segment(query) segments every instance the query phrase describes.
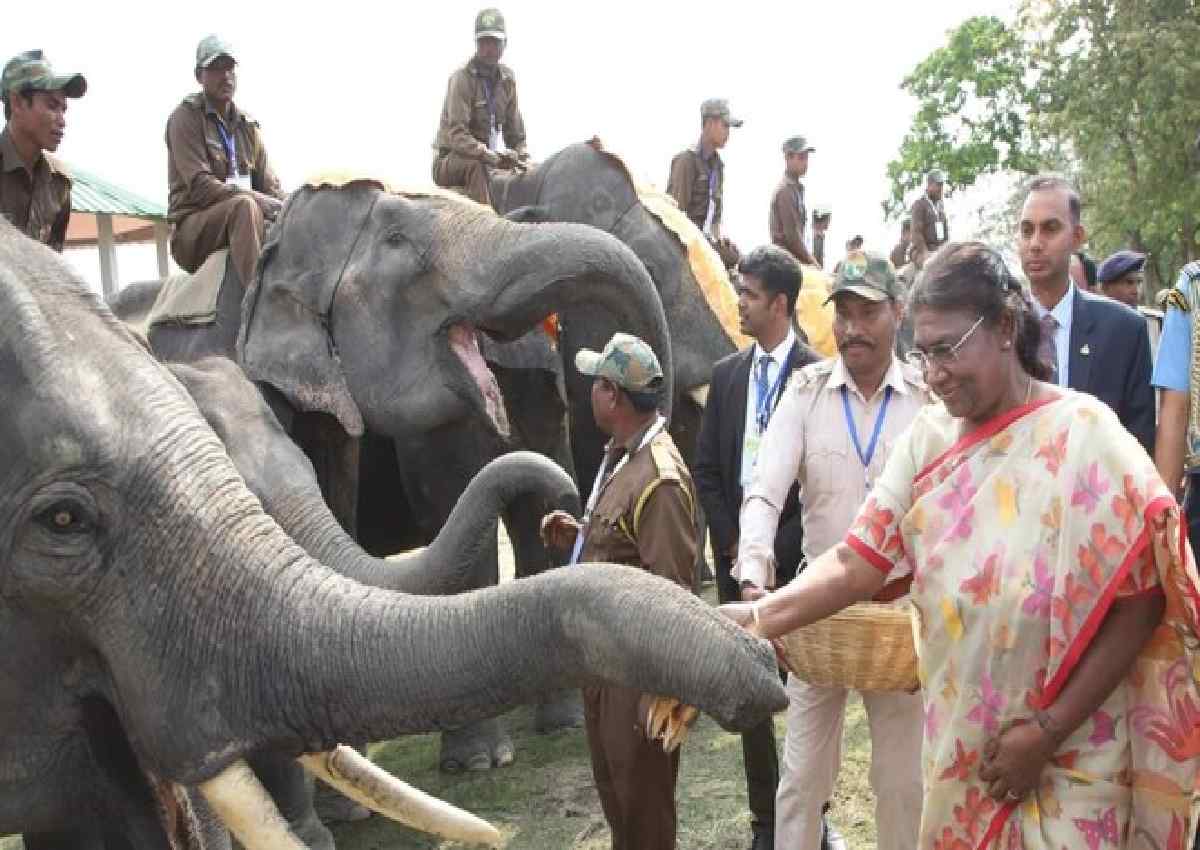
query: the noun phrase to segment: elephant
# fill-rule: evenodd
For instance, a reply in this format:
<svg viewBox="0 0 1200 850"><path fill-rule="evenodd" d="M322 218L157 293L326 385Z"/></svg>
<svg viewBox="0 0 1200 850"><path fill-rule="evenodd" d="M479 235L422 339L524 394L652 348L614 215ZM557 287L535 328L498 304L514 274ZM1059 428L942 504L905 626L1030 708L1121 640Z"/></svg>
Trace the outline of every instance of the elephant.
<svg viewBox="0 0 1200 850"><path fill-rule="evenodd" d="M0 387L7 402L0 414L0 582L0 639L13 648L0 662L0 831L48 835L47 846L100 818L116 844L129 849L229 846L216 829L228 825L246 848L295 845L244 760L264 751L299 757L304 767L394 815L413 804L410 790L357 764L337 742L384 739L495 715L549 691L607 681L694 704L731 730L747 729L786 704L771 648L672 584L632 568L591 563L457 596L415 596L355 582L311 558L266 514L184 388L73 274L58 255L0 223ZM496 833L474 819L420 802L417 820L452 837L495 842ZM486 655L458 650L487 645Z"/></svg>
<svg viewBox="0 0 1200 850"><path fill-rule="evenodd" d="M214 325L198 328L163 324L151 328L147 339L154 353L167 362L189 362L215 354L235 359L261 387L281 423L312 459L325 496L342 524L372 554L386 554L431 542L471 477L494 457L521 445L543 451L570 469L562 398L545 370L508 370L502 380L543 387L540 395L561 401L514 435L496 376L480 356L480 339L516 340L549 314L601 316L603 324L642 335L670 365L670 343L662 304L642 264L620 241L579 224L516 224L458 196L394 192L375 180L309 184L292 193L266 240L256 279L243 296L238 286L222 287ZM552 566L538 537L539 513L519 499L504 514L521 576ZM479 734L442 747L443 767L502 761L509 745L503 736ZM578 701L558 699L539 707L539 728L579 724ZM129 319L143 311L150 293L144 288L117 297L113 310Z"/></svg>

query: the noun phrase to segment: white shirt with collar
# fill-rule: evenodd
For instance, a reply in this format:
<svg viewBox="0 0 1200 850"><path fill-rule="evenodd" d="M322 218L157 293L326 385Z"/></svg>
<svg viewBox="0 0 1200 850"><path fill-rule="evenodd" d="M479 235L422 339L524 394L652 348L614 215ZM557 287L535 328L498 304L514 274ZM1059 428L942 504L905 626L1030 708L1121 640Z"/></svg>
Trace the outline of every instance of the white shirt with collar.
<svg viewBox="0 0 1200 850"><path fill-rule="evenodd" d="M1057 372L1057 386L1068 388L1070 344L1074 297L1076 288L1073 282L1068 282L1067 290L1057 304L1048 311L1035 296L1032 300L1039 320L1048 314L1052 315L1057 323L1054 341L1058 365Z"/></svg>
<svg viewBox="0 0 1200 850"><path fill-rule="evenodd" d="M757 380L760 361L764 353L760 344L756 342L753 347L751 366L748 381L745 421L740 478L741 486L745 489L751 482L757 455L762 436L757 430ZM768 390L773 388L796 340L795 334L790 327L784 341L768 353L772 359L768 366L767 377ZM776 407L782 387L771 398L771 408Z"/></svg>
<svg viewBox="0 0 1200 850"><path fill-rule="evenodd" d="M740 539L734 577L764 588L775 585L774 539L782 508L793 482L799 482L806 558L812 559L843 539L868 494L869 486L880 474L895 443L931 396L915 370L894 358L878 389L869 400L862 395L840 358L809 365L792 377L761 444L763 461L744 495L740 513ZM843 386L862 448L865 452L889 387L892 395L869 468L864 469L848 429L841 390ZM902 575L899 568L891 577Z"/></svg>

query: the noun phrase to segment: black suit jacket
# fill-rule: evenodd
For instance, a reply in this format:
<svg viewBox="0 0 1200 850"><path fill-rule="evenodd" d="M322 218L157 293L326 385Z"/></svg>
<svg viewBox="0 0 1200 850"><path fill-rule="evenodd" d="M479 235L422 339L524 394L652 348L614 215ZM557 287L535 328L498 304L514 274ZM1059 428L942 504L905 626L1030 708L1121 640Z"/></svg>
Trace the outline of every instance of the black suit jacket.
<svg viewBox="0 0 1200 850"><path fill-rule="evenodd" d="M754 349L754 345L717 361L713 368L709 392L699 434L693 473L698 496L706 514L715 551L723 554L739 536L739 514L743 496L741 484L741 465L749 382ZM789 493L781 515L776 538L776 555L781 576L793 572L800 558L799 545L800 540L798 488L795 484ZM781 388L774 401L777 406L793 371L821 359L811 348L797 339L785 363Z"/></svg>
<svg viewBox="0 0 1200 850"><path fill-rule="evenodd" d="M1136 311L1114 300L1075 289L1069 350L1068 386L1073 389L1091 394L1108 404L1116 413L1120 421L1152 455L1155 437L1155 394L1150 382L1152 366L1148 331L1144 320Z"/></svg>

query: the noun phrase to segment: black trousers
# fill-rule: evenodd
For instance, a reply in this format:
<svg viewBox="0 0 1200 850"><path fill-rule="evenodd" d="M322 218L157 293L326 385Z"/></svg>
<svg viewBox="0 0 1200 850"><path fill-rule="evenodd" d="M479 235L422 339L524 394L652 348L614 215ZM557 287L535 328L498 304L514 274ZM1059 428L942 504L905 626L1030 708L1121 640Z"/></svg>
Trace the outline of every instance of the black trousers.
<svg viewBox="0 0 1200 850"><path fill-rule="evenodd" d="M775 797L779 781L779 764L773 720L769 718L742 735L743 762L748 792L748 802L752 817L752 828L757 832L764 829L773 833L775 820ZM716 554L716 577L718 598L721 603L740 601L740 590L737 583L731 576L732 562L724 554Z"/></svg>

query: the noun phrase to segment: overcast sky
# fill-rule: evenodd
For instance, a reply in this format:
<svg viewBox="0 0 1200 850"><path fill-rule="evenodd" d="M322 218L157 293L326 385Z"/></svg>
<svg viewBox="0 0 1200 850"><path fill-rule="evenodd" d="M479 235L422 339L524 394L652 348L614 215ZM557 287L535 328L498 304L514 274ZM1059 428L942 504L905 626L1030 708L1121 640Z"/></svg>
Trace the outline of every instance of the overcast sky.
<svg viewBox="0 0 1200 850"><path fill-rule="evenodd" d="M725 96L746 126L733 131L726 150L725 231L745 250L767 240L767 205L782 170L781 140L799 132L816 146L807 180L809 205L832 204L831 257L852 233L863 233L869 247L890 251L897 227L883 220L880 204L888 190L884 171L910 123L915 102L897 88L905 73L943 41L946 31L975 13L1010 16L1013 3L990 0L883 2L852 0L824 3L654 3L650 2L560 3L508 0L500 6L508 22L509 44L503 61L514 69L533 158L542 158L570 143L597 135L642 178L664 188L671 156L698 138L700 102L707 97ZM44 48L59 72L79 71L89 79L88 95L70 105L66 137L58 153L66 160L165 205L167 160L163 134L167 116L182 97L198 88L193 76L195 45L202 36L215 31L233 44L240 64L236 104L259 119L272 162L287 190L321 169L359 169L408 185L427 186L433 139L449 74L471 56L477 0L428 3L220 3L207 6L156 2L85 3L66 0L46 14L7 15L0 39L3 56L36 47ZM153 251L125 248L119 253L122 282L154 277ZM75 256L76 265L94 283L100 276L92 255ZM961 211L960 237L968 225L964 199L950 205L952 222Z"/></svg>

